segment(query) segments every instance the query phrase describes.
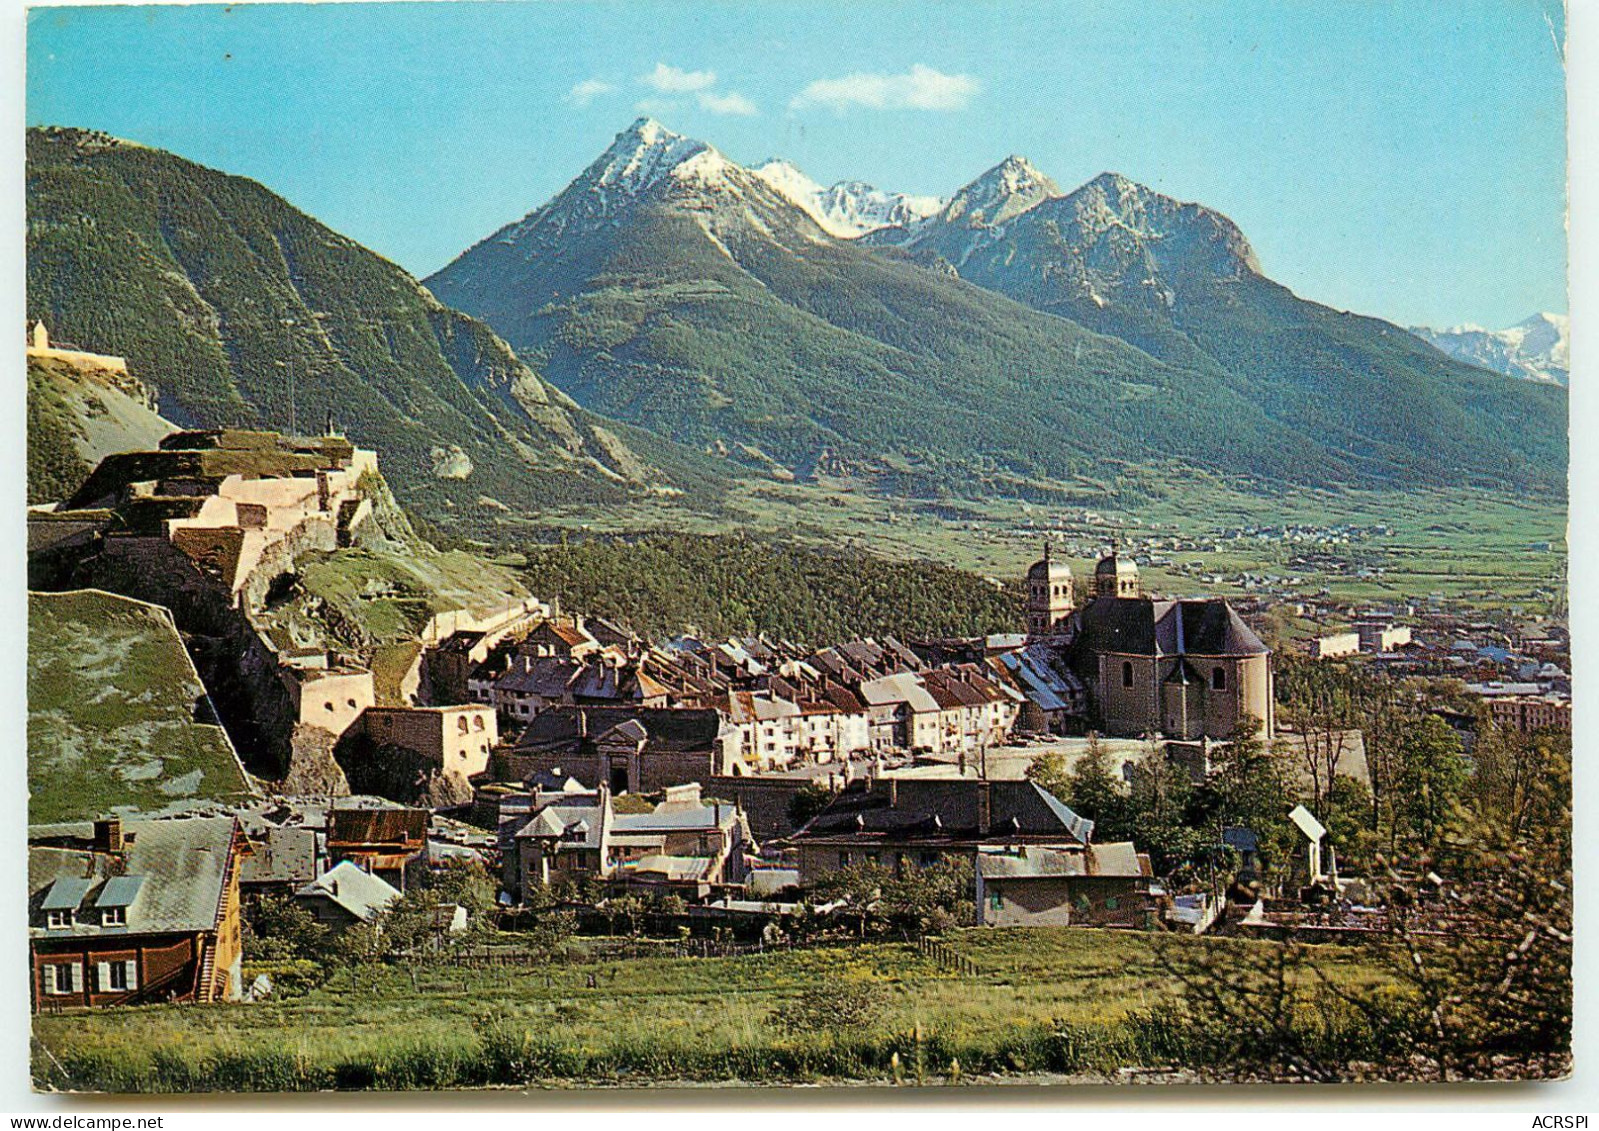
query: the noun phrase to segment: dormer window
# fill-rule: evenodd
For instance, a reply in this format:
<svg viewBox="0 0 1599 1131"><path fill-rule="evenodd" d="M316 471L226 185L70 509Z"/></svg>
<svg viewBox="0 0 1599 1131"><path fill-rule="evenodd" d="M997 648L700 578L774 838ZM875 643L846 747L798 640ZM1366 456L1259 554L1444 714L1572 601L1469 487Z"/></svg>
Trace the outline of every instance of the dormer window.
<svg viewBox="0 0 1599 1131"><path fill-rule="evenodd" d="M47 929L66 929L73 926L73 912L69 910L52 910L47 913Z"/></svg>
<svg viewBox="0 0 1599 1131"><path fill-rule="evenodd" d="M107 927L118 927L126 925L126 907L103 907L101 914L101 925Z"/></svg>

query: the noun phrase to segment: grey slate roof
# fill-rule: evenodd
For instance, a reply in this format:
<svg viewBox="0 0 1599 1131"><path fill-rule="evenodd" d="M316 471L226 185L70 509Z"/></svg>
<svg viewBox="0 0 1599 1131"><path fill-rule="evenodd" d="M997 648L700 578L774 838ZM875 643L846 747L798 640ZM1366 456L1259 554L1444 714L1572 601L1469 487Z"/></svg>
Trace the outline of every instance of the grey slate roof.
<svg viewBox="0 0 1599 1131"><path fill-rule="evenodd" d="M83 902L83 898L94 884L94 880L80 877L64 877L54 881L49 888L41 905L42 909L47 911L66 910L76 910Z"/></svg>
<svg viewBox="0 0 1599 1131"><path fill-rule="evenodd" d="M400 897L400 892L382 879L367 872L351 861L343 861L315 880L296 891L296 896L302 898L321 896L330 900L355 917L369 922L392 902Z"/></svg>
<svg viewBox="0 0 1599 1131"><path fill-rule="evenodd" d="M145 877L124 875L111 878L104 885L94 903L97 908L129 907L136 899L144 884Z"/></svg>
<svg viewBox="0 0 1599 1131"><path fill-rule="evenodd" d="M1132 842L1114 842L1088 847L1027 846L1019 851L982 851L977 858L978 871L985 880L1006 879L1035 879L1084 876L1135 877L1145 875Z"/></svg>
<svg viewBox="0 0 1599 1131"><path fill-rule="evenodd" d="M1069 840L1085 845L1091 838L1094 825L1032 781L925 778L905 778L848 788L793 836L795 842L843 837L946 844L1000 841L1018 837ZM986 784L989 796L989 826L987 832L980 831L981 792Z"/></svg>
<svg viewBox="0 0 1599 1131"><path fill-rule="evenodd" d="M56 838L52 845L29 844L30 938L100 937L113 930L120 935L201 932L215 929L236 824L232 816L123 822L125 852L118 876L109 856L91 851L86 841L77 843ZM94 914L67 928L51 929L44 926L47 892L53 904L69 900L75 891L79 899L61 910L115 905L98 902L106 886L114 884L111 899L121 898L135 878L141 880L126 913L126 926L102 928ZM30 830L30 840L37 840L43 830Z"/></svg>
<svg viewBox="0 0 1599 1131"><path fill-rule="evenodd" d="M1224 599L1153 601L1141 598L1096 597L1081 613L1082 632L1077 644L1095 653L1116 653L1147 656L1164 655L1233 656L1266 655L1269 650Z"/></svg>
<svg viewBox="0 0 1599 1131"><path fill-rule="evenodd" d="M268 827L257 839L254 853L245 860L241 869L240 882L245 885L274 883L287 884L302 884L314 879L317 873L320 833L314 828L300 826Z"/></svg>
<svg viewBox="0 0 1599 1131"><path fill-rule="evenodd" d="M555 706L536 716L517 739L515 745L519 752L538 752L580 749L585 742L628 720L637 720L648 733L648 750L681 752L712 751L722 728L721 716L713 709L694 709L591 706Z"/></svg>
<svg viewBox="0 0 1599 1131"><path fill-rule="evenodd" d="M1044 711L1066 710L1086 694L1081 680L1067 669L1058 668L1050 662L1050 652L1036 645L1002 655L999 659L1015 677L1027 698Z"/></svg>

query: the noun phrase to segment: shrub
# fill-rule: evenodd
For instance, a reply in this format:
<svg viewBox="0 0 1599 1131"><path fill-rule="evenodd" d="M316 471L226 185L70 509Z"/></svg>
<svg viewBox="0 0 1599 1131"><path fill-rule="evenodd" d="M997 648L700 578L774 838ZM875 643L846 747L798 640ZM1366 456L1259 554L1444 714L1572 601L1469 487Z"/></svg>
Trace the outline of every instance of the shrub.
<svg viewBox="0 0 1599 1131"><path fill-rule="evenodd" d="M833 1031L864 1030L874 1025L880 1017L883 1007L882 993L875 985L861 981L845 981L812 985L778 1007L773 1014L773 1022L786 1030L802 1033Z"/></svg>

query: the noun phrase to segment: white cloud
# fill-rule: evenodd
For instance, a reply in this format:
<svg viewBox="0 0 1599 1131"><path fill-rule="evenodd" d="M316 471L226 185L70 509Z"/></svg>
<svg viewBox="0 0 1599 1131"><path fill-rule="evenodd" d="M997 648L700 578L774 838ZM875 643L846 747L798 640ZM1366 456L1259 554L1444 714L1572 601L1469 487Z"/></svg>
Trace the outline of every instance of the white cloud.
<svg viewBox="0 0 1599 1131"><path fill-rule="evenodd" d="M756 116L759 110L752 101L743 95L733 92L720 95L709 92L703 92L698 95L699 106L704 110L719 115Z"/></svg>
<svg viewBox="0 0 1599 1131"><path fill-rule="evenodd" d="M808 85L789 102L790 108L799 109L820 105L842 112L853 105L876 109L901 109L947 111L963 109L982 86L978 79L966 74L949 75L923 64L915 64L904 74L855 73L840 78L816 80Z"/></svg>
<svg viewBox="0 0 1599 1131"><path fill-rule="evenodd" d="M615 91L614 85L596 78L589 78L575 84L561 100L565 103L579 107L585 107L597 97Z"/></svg>
<svg viewBox="0 0 1599 1131"><path fill-rule="evenodd" d="M675 93L701 91L713 85L717 76L711 71L687 71L658 62L652 72L639 76L638 81L642 84L664 93Z"/></svg>

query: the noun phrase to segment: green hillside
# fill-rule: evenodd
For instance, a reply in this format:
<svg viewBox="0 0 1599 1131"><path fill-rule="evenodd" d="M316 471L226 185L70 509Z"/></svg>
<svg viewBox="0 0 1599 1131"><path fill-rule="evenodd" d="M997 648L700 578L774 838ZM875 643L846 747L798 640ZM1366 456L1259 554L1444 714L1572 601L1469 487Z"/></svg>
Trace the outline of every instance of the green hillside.
<svg viewBox="0 0 1599 1131"><path fill-rule="evenodd" d="M905 638L1017 631L1023 619L1018 594L965 572L943 566L892 561L859 552L828 552L764 539L657 534L631 539L592 540L528 547L525 573L531 590L545 598L558 597L564 607L610 618L654 640L692 629L711 638L759 633L818 646L865 635L893 634Z"/></svg>
<svg viewBox="0 0 1599 1131"><path fill-rule="evenodd" d="M377 448L401 499L438 522L468 522L504 506L527 512L555 503L608 503L660 489L715 493L715 467L652 437L596 419L537 377L484 325L442 305L400 268L314 221L253 181L209 170L168 153L77 130L33 129L28 132L28 313L80 347L127 356L132 370L158 391L164 413L181 426L288 427L291 382L296 423L301 431L321 431L328 416L361 445Z"/></svg>
<svg viewBox="0 0 1599 1131"><path fill-rule="evenodd" d="M642 208L625 228L607 228L555 260L527 259L499 241L485 241L462 265L428 281L440 294L485 318L581 403L682 441L705 445L750 446L803 477L820 463L884 475L890 487L915 493L934 483L971 496L1013 492L1017 482L1114 475L1115 462L1176 458L1221 470L1279 478L1306 472L1306 460L1292 458L1298 439L1213 375L1167 366L1128 346L963 283L852 245L801 241L774 246L756 231L709 236L693 218L668 207ZM1328 475L1353 473L1336 455L1312 450Z"/></svg>
<svg viewBox="0 0 1599 1131"><path fill-rule="evenodd" d="M251 792L243 771L223 730L211 720L204 689L166 609L93 590L29 594L28 731L27 767L30 823L88 820L110 812L154 812L190 801L231 798Z"/></svg>
<svg viewBox="0 0 1599 1131"><path fill-rule="evenodd" d="M1510 380L1452 360L1395 325L1308 302L1264 276L1243 234L1228 219L1202 206L1175 201L1113 174L1105 174L1073 193L1036 203L998 229L986 230L935 221L909 239L915 257L947 266L971 282L1130 343L1167 362L1225 373L1229 382L1276 420L1342 454L1364 478L1525 486L1557 494L1563 487L1566 458L1566 396L1562 389Z"/></svg>

